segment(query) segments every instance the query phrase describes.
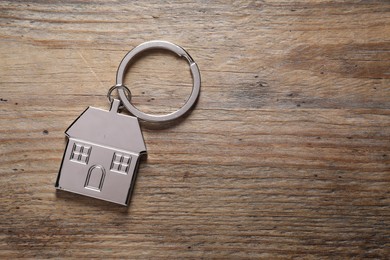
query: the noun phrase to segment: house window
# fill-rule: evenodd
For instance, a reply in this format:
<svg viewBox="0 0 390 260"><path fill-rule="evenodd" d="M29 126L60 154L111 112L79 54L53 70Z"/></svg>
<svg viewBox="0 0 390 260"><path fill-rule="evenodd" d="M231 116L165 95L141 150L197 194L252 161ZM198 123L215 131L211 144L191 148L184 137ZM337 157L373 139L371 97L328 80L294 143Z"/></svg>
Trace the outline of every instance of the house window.
<svg viewBox="0 0 390 260"><path fill-rule="evenodd" d="M78 162L84 164L88 164L88 160L91 152L91 146L86 145L78 143L74 143L71 156L71 161Z"/></svg>
<svg viewBox="0 0 390 260"><path fill-rule="evenodd" d="M120 173L127 174L127 172L128 172L131 160L131 157L128 155L123 154L115 152L113 157L110 170Z"/></svg>

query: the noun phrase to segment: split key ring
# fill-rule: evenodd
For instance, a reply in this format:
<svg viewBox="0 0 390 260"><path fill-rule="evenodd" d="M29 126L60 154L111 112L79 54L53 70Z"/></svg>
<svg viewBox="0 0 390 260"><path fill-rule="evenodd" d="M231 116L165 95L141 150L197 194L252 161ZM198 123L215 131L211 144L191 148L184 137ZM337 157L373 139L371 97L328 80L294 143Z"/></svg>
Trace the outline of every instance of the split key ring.
<svg viewBox="0 0 390 260"><path fill-rule="evenodd" d="M142 120L152 122L165 122L174 120L182 116L191 109L191 107L195 104L200 92L201 81L199 68L192 58L182 47L166 41L149 41L139 45L127 53L121 62L118 68L116 78L116 87L118 91L119 97L124 107L132 114ZM152 49L164 49L176 53L178 56L183 57L188 61L193 81L192 91L189 98L183 106L175 112L163 115L155 115L142 112L135 107L128 98L125 92L127 90L123 87L124 76L130 62L134 57L140 53Z"/></svg>

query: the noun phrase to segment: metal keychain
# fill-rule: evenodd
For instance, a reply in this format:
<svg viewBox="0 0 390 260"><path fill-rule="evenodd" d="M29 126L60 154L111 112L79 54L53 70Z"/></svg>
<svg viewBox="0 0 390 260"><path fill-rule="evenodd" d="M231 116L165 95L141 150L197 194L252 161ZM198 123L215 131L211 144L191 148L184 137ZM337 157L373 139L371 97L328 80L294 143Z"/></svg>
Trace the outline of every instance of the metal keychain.
<svg viewBox="0 0 390 260"><path fill-rule="evenodd" d="M118 68L116 78L116 85L110 88L107 95L111 103L110 111L92 107L88 107L69 127L65 132L67 139L67 143L55 186L58 189L80 194L124 205L129 204L141 156L146 154L146 148L138 119L155 123L171 121L183 116L195 104L200 92L200 73L197 65L186 51L181 47L166 41L148 41L136 47L125 55ZM129 99L130 91L123 83L124 75L131 60L140 53L151 49L164 49L175 53L188 61L193 80L193 86L191 94L186 103L178 110L172 113L164 115L155 115L144 113L133 106ZM117 113L121 105L135 117ZM111 98L111 91L118 90L120 100Z"/></svg>

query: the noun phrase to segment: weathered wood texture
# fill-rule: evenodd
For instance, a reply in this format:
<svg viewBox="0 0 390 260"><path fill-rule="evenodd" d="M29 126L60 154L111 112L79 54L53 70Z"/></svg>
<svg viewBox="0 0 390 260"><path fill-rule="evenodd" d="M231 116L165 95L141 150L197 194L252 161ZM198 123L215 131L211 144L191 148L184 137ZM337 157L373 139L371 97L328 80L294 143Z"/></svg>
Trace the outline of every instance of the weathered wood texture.
<svg viewBox="0 0 390 260"><path fill-rule="evenodd" d="M390 258L390 1L198 1L194 2L128 1L47 1L0 1L0 12L0 258L100 257L109 258L294 258ZM107 109L106 92L114 83L117 66L128 50L144 41L162 38L185 47L200 66L202 78L202 94L194 111L178 124L160 130L142 125L149 154L147 161L141 165L130 208L54 190L54 185L65 145L64 130L89 105ZM186 62L164 52L151 52L134 63L125 81L132 91L134 103L144 111L155 112L173 111L185 101L191 89L191 79Z"/></svg>

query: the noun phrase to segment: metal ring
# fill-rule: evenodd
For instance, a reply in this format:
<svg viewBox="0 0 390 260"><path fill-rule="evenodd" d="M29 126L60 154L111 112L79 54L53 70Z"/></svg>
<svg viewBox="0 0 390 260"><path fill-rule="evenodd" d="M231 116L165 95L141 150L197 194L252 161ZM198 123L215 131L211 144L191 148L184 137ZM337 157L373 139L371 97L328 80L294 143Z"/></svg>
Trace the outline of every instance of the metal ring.
<svg viewBox="0 0 390 260"><path fill-rule="evenodd" d="M115 85L113 86L108 90L107 97L110 104L112 103L113 99L111 95L114 90L116 89L120 90L119 89L123 88L127 93L127 99L131 99L131 93L127 86L123 85Z"/></svg>
<svg viewBox="0 0 390 260"><path fill-rule="evenodd" d="M193 80L193 86L192 91L189 98L185 104L178 110L172 113L164 115L155 115L149 114L142 112L136 108L131 103L126 96L123 88L118 88L119 97L123 104L129 112L140 119L145 121L156 122L165 122L177 119L186 113L195 103L199 95L201 82L199 69L197 65L190 56L184 49L179 46L169 42L165 41L150 41L139 45L125 55L120 64L117 71L116 80L116 86L123 86L124 76L127 68L131 59L141 52L152 49L163 49L171 51L184 58L188 61Z"/></svg>

